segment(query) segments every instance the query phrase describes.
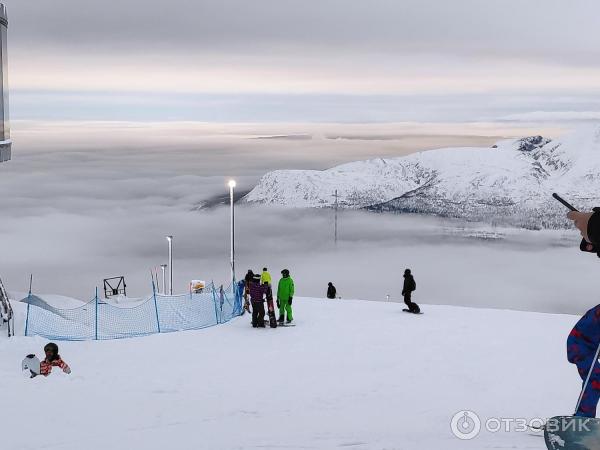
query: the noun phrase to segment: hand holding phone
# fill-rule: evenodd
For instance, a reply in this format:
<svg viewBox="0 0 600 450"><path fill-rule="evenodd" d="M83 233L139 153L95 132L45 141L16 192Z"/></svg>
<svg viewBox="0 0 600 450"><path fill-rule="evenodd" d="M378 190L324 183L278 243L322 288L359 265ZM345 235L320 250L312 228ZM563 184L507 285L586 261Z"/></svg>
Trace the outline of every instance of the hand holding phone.
<svg viewBox="0 0 600 450"><path fill-rule="evenodd" d="M562 198L556 193L553 193L552 196L562 204L566 207L572 211L579 211L575 208L569 203Z"/></svg>

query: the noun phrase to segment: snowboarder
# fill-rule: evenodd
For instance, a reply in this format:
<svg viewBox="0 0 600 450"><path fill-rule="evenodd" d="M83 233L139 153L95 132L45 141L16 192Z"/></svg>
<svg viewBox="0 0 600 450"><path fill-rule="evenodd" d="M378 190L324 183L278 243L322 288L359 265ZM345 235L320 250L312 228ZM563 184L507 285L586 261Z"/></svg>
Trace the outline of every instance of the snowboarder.
<svg viewBox="0 0 600 450"><path fill-rule="evenodd" d="M264 298L268 285L260 285L260 276L256 274L249 284L248 290L251 303L252 303L252 326L264 328L265 326L264 317L265 313L264 304Z"/></svg>
<svg viewBox="0 0 600 450"><path fill-rule="evenodd" d="M404 282L403 287L402 294L404 298L404 302L407 306L409 312L417 314L420 313L420 307L416 303L412 302L411 297L412 292L416 290L416 283L410 269L406 269L404 272Z"/></svg>
<svg viewBox="0 0 600 450"><path fill-rule="evenodd" d="M261 284L263 284L266 282L270 285L272 284L272 280L271 276L266 267L264 267L261 275L260 280Z"/></svg>
<svg viewBox="0 0 600 450"><path fill-rule="evenodd" d="M337 292L335 287L332 282L330 282L328 283L327 294L327 298L330 299L334 299L336 298L336 294Z"/></svg>
<svg viewBox="0 0 600 450"><path fill-rule="evenodd" d="M567 339L567 358L569 362L576 365L579 374L583 381L585 388L581 395L578 407L575 416L595 417L597 405L600 398L600 365L597 361L597 353L600 343L600 304L585 313L572 330ZM583 213L576 211L569 212L567 216L580 231L583 238L580 245L581 251L598 253L600 246L600 208L594 208L594 213ZM591 370L590 379L586 379ZM593 363L595 367L591 371Z"/></svg>
<svg viewBox="0 0 600 450"><path fill-rule="evenodd" d="M278 321L281 325L283 323L286 315L287 315L286 323L290 324L293 320L292 303L294 292L294 283L291 277L288 269L281 270L282 278L279 280L277 294L277 304L280 313Z"/></svg>
<svg viewBox="0 0 600 450"><path fill-rule="evenodd" d="M62 369L64 373L69 374L71 373L71 370L67 363L61 358L58 352L58 346L54 343L48 343L44 348L45 358L40 364L40 370L39 374L31 371L31 378L32 378L38 375L48 376L51 373L52 367L58 367Z"/></svg>

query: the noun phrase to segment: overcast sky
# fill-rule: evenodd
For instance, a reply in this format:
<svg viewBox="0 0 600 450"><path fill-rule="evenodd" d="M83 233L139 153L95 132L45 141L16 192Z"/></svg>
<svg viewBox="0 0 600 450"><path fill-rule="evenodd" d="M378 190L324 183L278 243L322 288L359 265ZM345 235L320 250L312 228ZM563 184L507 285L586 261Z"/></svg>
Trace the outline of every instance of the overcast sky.
<svg viewBox="0 0 600 450"><path fill-rule="evenodd" d="M174 0L167 2L124 0L114 3L71 0L4 0L9 12L10 81L13 92L15 118L29 118L36 114L70 119L119 117L149 119L139 104L139 93L154 107L152 120L192 120L231 121L265 120L360 121L407 120L413 107L418 120L433 112L431 96L442 96L443 107L452 99L453 111L443 111L446 120L454 115L464 94L477 95L467 99L469 121L537 111L599 111L599 101L589 97L600 92L600 30L597 26L600 4L594 1L522 0L485 1L381 0L360 1L324 0L311 2L291 0ZM542 96L542 103L529 96L529 110L515 108L487 111L486 107L525 94ZM571 101L554 104L552 98L570 96ZM37 98L38 109L31 106L31 97ZM355 112L368 108L366 115Z"/></svg>

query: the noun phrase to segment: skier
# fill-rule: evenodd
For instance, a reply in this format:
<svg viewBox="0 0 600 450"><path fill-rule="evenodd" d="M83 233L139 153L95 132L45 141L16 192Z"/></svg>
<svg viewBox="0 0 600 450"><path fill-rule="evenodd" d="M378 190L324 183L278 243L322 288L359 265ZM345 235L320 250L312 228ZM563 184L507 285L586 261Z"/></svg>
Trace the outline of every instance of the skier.
<svg viewBox="0 0 600 450"><path fill-rule="evenodd" d="M40 371L39 375L47 376L51 373L52 367L58 367L62 369L64 373L69 374L71 373L71 370L67 363L63 361L58 352L58 346L54 343L48 343L44 348L45 358L40 364ZM37 376L38 374L31 371L31 378Z"/></svg>
<svg viewBox="0 0 600 450"><path fill-rule="evenodd" d="M288 269L281 270L282 278L279 280L277 294L277 304L280 314L278 321L281 325L284 321L286 313L287 317L286 323L290 324L293 320L292 303L294 292L294 283L291 277Z"/></svg>
<svg viewBox="0 0 600 450"><path fill-rule="evenodd" d="M256 274L249 284L248 290L251 303L252 303L252 326L264 328L265 326L264 317L265 313L264 304L264 298L268 285L260 285L260 276Z"/></svg>
<svg viewBox="0 0 600 450"><path fill-rule="evenodd" d="M266 267L264 267L261 275L260 280L261 284L263 284L266 282L270 285L272 284L272 280L271 276Z"/></svg>
<svg viewBox="0 0 600 450"><path fill-rule="evenodd" d="M585 388L581 395L575 416L595 417L597 405L600 398L600 365L597 360L596 353L600 344L600 304L585 313L572 330L567 339L567 358L569 362L576 365L579 374L583 381ZM583 238L580 245L581 251L597 253L600 257L600 208L594 208L594 213L583 213L576 211L569 212L567 216L580 231ZM586 385L586 381L593 364L594 366Z"/></svg>
<svg viewBox="0 0 600 450"><path fill-rule="evenodd" d="M407 306L409 312L414 313L420 313L420 307L415 303L411 301L411 296L412 292L416 290L416 283L410 269L406 269L404 272L404 282L403 287L402 294L404 298L404 302Z"/></svg>
<svg viewBox="0 0 600 450"><path fill-rule="evenodd" d="M336 294L337 292L335 287L332 282L330 282L328 283L327 294L327 298L330 299L334 299L336 298Z"/></svg>

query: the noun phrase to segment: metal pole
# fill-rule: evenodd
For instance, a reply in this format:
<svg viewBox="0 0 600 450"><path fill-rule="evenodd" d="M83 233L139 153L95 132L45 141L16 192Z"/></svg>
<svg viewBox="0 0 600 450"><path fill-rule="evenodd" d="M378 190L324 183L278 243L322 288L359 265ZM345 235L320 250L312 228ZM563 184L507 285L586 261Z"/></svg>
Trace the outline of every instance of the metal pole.
<svg viewBox="0 0 600 450"><path fill-rule="evenodd" d="M234 204L234 189L237 183L233 180L229 180L230 196L230 249L231 253L230 257L231 271L232 289L235 289L234 285L235 283L235 227Z"/></svg>
<svg viewBox="0 0 600 450"><path fill-rule="evenodd" d="M162 264L161 266L162 272L162 291L163 295L166 295L166 270L167 266L166 264ZM159 291L160 293L160 288Z"/></svg>
<svg viewBox="0 0 600 450"><path fill-rule="evenodd" d="M98 340L98 289L96 286L95 303L95 340Z"/></svg>
<svg viewBox="0 0 600 450"><path fill-rule="evenodd" d="M169 256L168 254L169 262L169 294L173 296L173 269L172 248L172 244L173 236L167 236L168 244Z"/></svg>
<svg viewBox="0 0 600 450"><path fill-rule="evenodd" d="M574 414L576 414L578 410L583 397L584 393L589 381L594 368L600 355L600 344L599 344L593 361L590 368L586 379L580 394L575 410Z"/></svg>
<svg viewBox="0 0 600 450"><path fill-rule="evenodd" d="M336 188L335 193L335 212L334 231L334 242L336 246L337 244L337 234L338 236L337 230L338 210L338 192Z"/></svg>

